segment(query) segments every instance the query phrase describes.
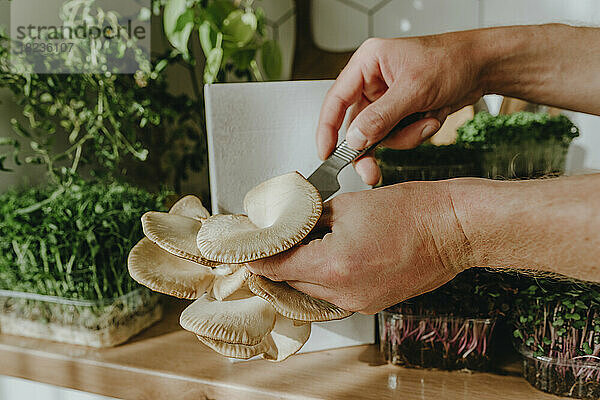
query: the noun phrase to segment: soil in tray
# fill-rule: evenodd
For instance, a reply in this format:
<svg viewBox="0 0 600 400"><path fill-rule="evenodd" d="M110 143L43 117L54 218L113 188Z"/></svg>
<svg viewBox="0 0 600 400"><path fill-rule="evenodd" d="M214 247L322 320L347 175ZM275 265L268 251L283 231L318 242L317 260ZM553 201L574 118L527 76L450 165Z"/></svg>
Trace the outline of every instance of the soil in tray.
<svg viewBox="0 0 600 400"><path fill-rule="evenodd" d="M600 399L600 381L593 379L587 379L583 377L577 377L574 372L574 367L551 364L545 361L526 357L523 360L523 375L531 385L540 390L560 396L564 396L585 399Z"/></svg>
<svg viewBox="0 0 600 400"><path fill-rule="evenodd" d="M439 342L430 342L406 340L399 345L397 344L390 345L389 342L382 343L384 353L386 357L392 364L415 368L436 368L446 370L455 370L466 369L480 371L486 371L490 369L490 357L486 354L481 354L473 352L464 357L451 350L444 348L444 344Z"/></svg>

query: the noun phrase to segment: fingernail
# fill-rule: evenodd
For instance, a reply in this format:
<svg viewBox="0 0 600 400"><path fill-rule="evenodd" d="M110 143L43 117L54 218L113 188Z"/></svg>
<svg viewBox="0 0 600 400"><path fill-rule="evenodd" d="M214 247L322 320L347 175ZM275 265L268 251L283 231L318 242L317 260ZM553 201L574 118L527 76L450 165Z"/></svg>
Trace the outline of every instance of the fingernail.
<svg viewBox="0 0 600 400"><path fill-rule="evenodd" d="M423 129L421 133L421 138L424 139L428 139L437 131L438 127L431 125L426 125Z"/></svg>
<svg viewBox="0 0 600 400"><path fill-rule="evenodd" d="M355 170L356 172L360 177L363 182L367 181L366 180L365 172L359 167L357 169L355 165Z"/></svg>
<svg viewBox="0 0 600 400"><path fill-rule="evenodd" d="M367 139L361 131L356 127L351 127L348 131L346 135L346 141L348 146L356 150L361 150L365 148L367 144Z"/></svg>

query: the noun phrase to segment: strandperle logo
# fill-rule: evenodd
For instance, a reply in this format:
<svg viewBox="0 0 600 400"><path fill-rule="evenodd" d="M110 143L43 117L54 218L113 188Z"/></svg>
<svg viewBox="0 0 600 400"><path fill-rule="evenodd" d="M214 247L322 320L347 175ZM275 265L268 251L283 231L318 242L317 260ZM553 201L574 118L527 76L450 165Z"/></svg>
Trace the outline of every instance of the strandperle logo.
<svg viewBox="0 0 600 400"><path fill-rule="evenodd" d="M150 60L150 0L20 0L11 2L9 37L11 41L10 52L11 67L15 72L54 73L123 73L130 74L148 67Z"/></svg>
<svg viewBox="0 0 600 400"><path fill-rule="evenodd" d="M138 40L145 39L147 34L145 26L138 25L134 26L133 20L128 20L125 26L117 25L116 27L109 25L101 26L89 26L85 20L82 24L74 26L35 26L31 24L27 26L17 26L16 29L17 34L16 39L21 41L25 39L38 40L76 39L97 38L113 39L126 35L127 37L134 38Z"/></svg>

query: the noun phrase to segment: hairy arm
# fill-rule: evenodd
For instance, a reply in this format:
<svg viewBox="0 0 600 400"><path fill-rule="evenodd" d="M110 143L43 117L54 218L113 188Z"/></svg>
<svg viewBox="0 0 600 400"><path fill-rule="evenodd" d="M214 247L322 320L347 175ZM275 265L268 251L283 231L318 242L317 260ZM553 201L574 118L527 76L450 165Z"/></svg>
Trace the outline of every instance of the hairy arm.
<svg viewBox="0 0 600 400"><path fill-rule="evenodd" d="M600 282L600 174L571 177L524 181L492 181L474 178L466 178L449 181L449 189L456 215L462 229L471 246L473 266L484 266L504 268L529 269L559 274L583 280Z"/></svg>
<svg viewBox="0 0 600 400"><path fill-rule="evenodd" d="M324 99L316 135L319 156L324 159L331 153L338 139L338 133L346 112L351 107L352 120L346 138L351 147L362 149L385 138L383 144L392 148L403 149L415 147L432 136L440 127L448 114L476 101L484 94L493 93L515 97L539 103L600 115L600 29L551 24L547 25L492 28L413 38L387 39L369 39L357 50ZM355 162L355 169L367 184L375 184L379 179L379 170L371 153ZM389 133L400 120L415 112L426 112L426 117L397 132Z"/></svg>
<svg viewBox="0 0 600 400"><path fill-rule="evenodd" d="M600 28L576 27L558 24L536 26L520 26L486 29L478 31L473 35L472 50L475 54L479 54L480 86L483 93L494 93L519 98L533 102L583 112L600 115Z"/></svg>

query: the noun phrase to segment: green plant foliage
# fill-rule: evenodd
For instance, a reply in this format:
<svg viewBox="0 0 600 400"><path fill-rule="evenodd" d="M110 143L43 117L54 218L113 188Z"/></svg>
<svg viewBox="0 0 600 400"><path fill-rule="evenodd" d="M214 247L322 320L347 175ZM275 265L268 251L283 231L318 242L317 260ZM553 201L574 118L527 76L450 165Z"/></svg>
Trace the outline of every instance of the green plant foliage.
<svg viewBox="0 0 600 400"><path fill-rule="evenodd" d="M152 180L167 183L179 190L181 182L190 171L198 171L204 165L206 141L203 131L203 107L201 102L182 95L176 96L169 93L163 72L168 65L177 62L177 57L157 57L150 72L139 71L135 75L91 74L32 74L25 75L14 73L8 65L8 37L0 37L0 87L10 89L22 110L23 119L12 118L11 124L19 140L0 137L0 169L6 170L1 161L10 158L16 164L43 164L54 181L65 181L75 174L81 164L87 164L97 176L124 173L124 165L152 176ZM56 143L61 136L67 138L67 147L59 148ZM145 161L149 156L151 162L142 168L131 161ZM24 148L30 148L34 154L24 158L20 156Z"/></svg>
<svg viewBox="0 0 600 400"><path fill-rule="evenodd" d="M548 279L539 279L518 291L515 300L515 312L511 317L514 328L513 334L519 345L530 351L536 356L550 357L560 360L570 360L575 357L592 355L597 357L600 353L600 286L583 283L556 281Z"/></svg>
<svg viewBox="0 0 600 400"><path fill-rule="evenodd" d="M510 309L511 297L515 291L511 286L511 280L508 276L498 272L492 272L476 268L471 268L461 273L451 281L435 290L403 302L391 308L390 310L415 315L441 315L476 318L488 318L506 315Z"/></svg>
<svg viewBox="0 0 600 400"><path fill-rule="evenodd" d="M577 128L565 115L551 116L546 113L519 112L507 115L493 116L486 112L480 112L475 115L474 119L468 122L458 129L457 144L485 149L491 149L500 144L519 144L525 142L542 142L552 140L556 141L566 146L580 133Z"/></svg>
<svg viewBox="0 0 600 400"><path fill-rule="evenodd" d="M171 45L181 53L184 59L194 65L195 61L189 49L193 31L197 30L200 43L206 60L203 78L205 83L225 81L225 71L233 71L237 77L262 81L264 76L270 79L278 79L281 74L281 50L275 41L266 39L265 18L262 9L253 7L254 0L237 1L223 0L188 1L184 0L155 0L155 9L164 6L163 23L165 33ZM260 52L263 71L258 67L257 57Z"/></svg>
<svg viewBox="0 0 600 400"><path fill-rule="evenodd" d="M194 14L192 10L187 7L186 0L170 0L165 5L163 15L163 27L166 35L173 46L182 53L185 57L189 57L188 45L188 41L194 26Z"/></svg>
<svg viewBox="0 0 600 400"><path fill-rule="evenodd" d="M262 48L262 62L264 70L266 75L269 79L274 80L281 78L282 68L282 59L281 50L277 42L272 40L267 40L264 44Z"/></svg>
<svg viewBox="0 0 600 400"><path fill-rule="evenodd" d="M77 181L67 186L56 184L22 190L12 190L0 195L0 274L0 289L29 292L78 299L100 299L117 297L139 287L129 276L126 263L128 252L143 235L140 220L141 215L149 209L162 209L166 192L156 195L127 184Z"/></svg>

